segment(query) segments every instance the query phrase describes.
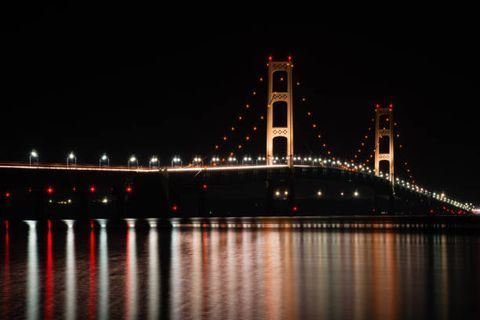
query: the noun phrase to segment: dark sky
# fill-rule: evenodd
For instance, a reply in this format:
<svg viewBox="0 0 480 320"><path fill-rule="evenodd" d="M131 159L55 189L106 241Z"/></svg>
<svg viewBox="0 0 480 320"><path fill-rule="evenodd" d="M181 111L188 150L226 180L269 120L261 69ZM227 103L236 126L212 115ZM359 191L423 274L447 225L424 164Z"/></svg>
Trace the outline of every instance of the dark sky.
<svg viewBox="0 0 480 320"><path fill-rule="evenodd" d="M295 93L296 99L306 95L309 103L295 108L296 150L300 153L316 153L320 148L313 138L304 114L306 110L313 110L322 133L335 154L342 158L350 158L369 125L375 103L394 103L404 148L398 159L408 159L417 183L478 204L480 172L475 166L480 163L477 84L478 36L473 25L461 17L433 21L403 17L397 20L361 21L315 24L311 18L300 24L255 23L248 17L241 19L194 19L178 17L169 20L169 13L142 7L85 8L72 6L39 6L4 12L10 19L2 19L1 29L0 100L2 115L0 161L26 161L30 149L37 148L43 161L62 162L69 150L77 151L79 162L96 163L100 153L107 152L114 164L124 164L130 154L135 153L144 163L150 154L158 154L165 164L174 153L189 159L195 154L211 155L213 145L221 138L237 115L244 112L244 103L252 103L251 118L265 109L265 87L258 86L258 77L266 75L265 61L269 55L280 58L292 55L295 63L295 78L303 84ZM245 150L254 154L264 150L265 140L261 130ZM253 98L248 94L255 88L260 92ZM254 124L246 114L245 123L250 127Z"/></svg>

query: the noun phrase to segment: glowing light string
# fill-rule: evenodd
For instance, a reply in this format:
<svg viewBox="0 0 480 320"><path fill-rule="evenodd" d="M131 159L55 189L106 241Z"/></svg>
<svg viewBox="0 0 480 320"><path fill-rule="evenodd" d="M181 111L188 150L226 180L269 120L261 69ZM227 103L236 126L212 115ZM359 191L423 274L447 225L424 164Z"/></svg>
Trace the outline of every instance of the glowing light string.
<svg viewBox="0 0 480 320"><path fill-rule="evenodd" d="M300 95L299 100L295 102L297 105L306 110L302 110L301 113L303 113L307 120L309 124L310 129L313 133L315 139L320 146L323 154L330 157L334 160L336 159L332 154L331 150L325 141L324 136L320 130L318 123L315 119L315 116L310 105L307 103L307 99L306 95ZM295 84L299 89L303 83L297 80ZM296 109L299 110L299 108Z"/></svg>
<svg viewBox="0 0 480 320"><path fill-rule="evenodd" d="M256 101L252 101L258 96L260 91L258 87L265 82L265 77L259 76L255 87L250 93L246 103L243 105L242 112L238 113L232 123L228 128L225 134L221 137L220 141L215 144L211 155L220 153L228 147L235 143L235 148L239 150L243 149L243 141L247 141L251 139L250 134L240 134L244 130L247 125L247 120L252 117L250 115L254 109L254 104L259 103ZM230 157L232 154L232 150L229 153ZM241 138L236 137L241 135Z"/></svg>

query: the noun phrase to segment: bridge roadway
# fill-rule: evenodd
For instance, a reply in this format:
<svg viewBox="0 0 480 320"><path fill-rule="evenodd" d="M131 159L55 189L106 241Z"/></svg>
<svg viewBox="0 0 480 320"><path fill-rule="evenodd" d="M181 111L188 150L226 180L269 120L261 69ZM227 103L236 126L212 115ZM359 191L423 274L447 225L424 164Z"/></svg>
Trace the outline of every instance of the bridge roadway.
<svg viewBox="0 0 480 320"><path fill-rule="evenodd" d="M44 212L44 216L56 215L64 217L74 211L76 216L86 211L96 217L127 215L131 212L151 211L162 212L159 216L238 216L287 215L371 214L380 213L405 214L464 214L470 211L448 199L437 199L432 192L395 182L395 193L389 180L378 177L366 168L346 169L342 163L334 164L305 165L297 164L290 168L285 164L269 165L242 165L159 167L153 168L139 167L48 164L0 163L0 192L4 193L0 200L0 217L34 209ZM51 185L54 192L46 192ZM95 212L100 212L99 216L95 216ZM127 192L125 188L133 188Z"/></svg>
<svg viewBox="0 0 480 320"><path fill-rule="evenodd" d="M75 165L57 164L31 164L33 165L22 163L0 163L0 169L11 169L34 170L55 170L78 171L115 172L149 173L168 172L185 172L208 171L220 171L243 170L261 169L284 168L289 167L285 164L267 165L230 165L208 166L196 166L174 167L154 167L156 168L140 167L112 166L103 166L83 165L79 164ZM312 167L314 166L302 165L295 165L295 167Z"/></svg>

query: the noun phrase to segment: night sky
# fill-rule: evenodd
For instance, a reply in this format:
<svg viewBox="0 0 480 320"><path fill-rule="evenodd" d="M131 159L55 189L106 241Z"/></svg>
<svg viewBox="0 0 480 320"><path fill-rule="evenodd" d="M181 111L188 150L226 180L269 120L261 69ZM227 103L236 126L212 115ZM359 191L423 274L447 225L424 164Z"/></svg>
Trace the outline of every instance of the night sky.
<svg viewBox="0 0 480 320"><path fill-rule="evenodd" d="M462 19L430 21L402 19L394 22L381 19L378 23L322 24L309 23L297 24L258 24L248 20L176 19L176 23L166 20L170 13L130 7L96 8L39 6L12 12L9 21L2 20L0 64L1 144L0 161L28 161L28 153L33 148L37 149L43 162L63 162L68 151L75 150L81 163L97 163L100 153L108 152L112 164L124 164L132 152L145 164L151 154L158 154L164 164L176 153L189 160L196 154L209 155L238 115L243 113L245 103L252 103L251 114L260 114L265 108L265 86L258 86L258 77L266 75L266 62L269 54L280 59L292 54L295 65L294 77L303 84L295 93L296 99L307 96L307 104L295 104L296 153L311 154L320 153L321 149L315 140L304 115L307 110L312 110L325 140L339 158L351 158L370 122L375 103L394 105L404 147L398 160L407 159L417 182L424 186L478 204L480 173L476 166L480 161L477 121L478 103L475 66L479 56L474 28ZM244 152L255 155L265 149L264 131L260 130ZM260 93L254 98L250 94L256 87ZM402 165L397 164L398 175L403 175ZM254 124L246 116L246 128Z"/></svg>

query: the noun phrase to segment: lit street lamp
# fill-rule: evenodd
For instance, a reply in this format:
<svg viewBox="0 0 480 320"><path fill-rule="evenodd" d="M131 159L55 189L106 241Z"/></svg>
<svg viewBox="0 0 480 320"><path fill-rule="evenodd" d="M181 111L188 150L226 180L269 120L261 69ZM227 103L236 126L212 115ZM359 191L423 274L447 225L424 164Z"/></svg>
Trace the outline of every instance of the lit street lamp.
<svg viewBox="0 0 480 320"><path fill-rule="evenodd" d="M73 165L76 165L77 161L76 155L75 155L73 151L69 153L66 160L67 167L72 164L73 161Z"/></svg>
<svg viewBox="0 0 480 320"><path fill-rule="evenodd" d="M244 156L242 160L242 164L244 165L253 163L252 162L252 158L249 156Z"/></svg>
<svg viewBox="0 0 480 320"><path fill-rule="evenodd" d="M266 157L260 156L258 156L256 160L256 164L258 165L261 164L265 164L266 160Z"/></svg>
<svg viewBox="0 0 480 320"><path fill-rule="evenodd" d="M172 167L177 166L182 166L182 161L180 157L176 156L175 155L172 159L171 164Z"/></svg>
<svg viewBox="0 0 480 320"><path fill-rule="evenodd" d="M37 154L36 150L32 150L30 153L29 158L29 164L32 165L32 162L36 162L34 163L38 164L38 152Z"/></svg>
<svg viewBox="0 0 480 320"><path fill-rule="evenodd" d="M149 161L149 168L155 167L159 167L160 163L160 162L157 156L152 156Z"/></svg>
<svg viewBox="0 0 480 320"><path fill-rule="evenodd" d="M199 166L203 166L203 159L199 156L195 156L193 160L193 165Z"/></svg>
<svg viewBox="0 0 480 320"><path fill-rule="evenodd" d="M214 166L218 164L220 161L220 157L216 156L213 156L210 161L210 165L214 165Z"/></svg>
<svg viewBox="0 0 480 320"><path fill-rule="evenodd" d="M107 166L109 166L109 159L107 155L107 154L104 153L99 160L99 167L101 167L103 163L104 164Z"/></svg>
<svg viewBox="0 0 480 320"><path fill-rule="evenodd" d="M238 162L236 158L237 157L229 157L228 159L228 163L231 165L238 164Z"/></svg>
<svg viewBox="0 0 480 320"><path fill-rule="evenodd" d="M134 164L135 162L135 164L138 168L138 159L134 156L136 155L132 155L128 160L128 167L130 168L132 164Z"/></svg>

